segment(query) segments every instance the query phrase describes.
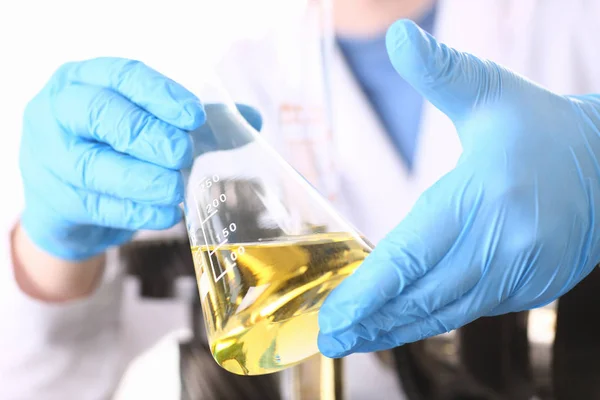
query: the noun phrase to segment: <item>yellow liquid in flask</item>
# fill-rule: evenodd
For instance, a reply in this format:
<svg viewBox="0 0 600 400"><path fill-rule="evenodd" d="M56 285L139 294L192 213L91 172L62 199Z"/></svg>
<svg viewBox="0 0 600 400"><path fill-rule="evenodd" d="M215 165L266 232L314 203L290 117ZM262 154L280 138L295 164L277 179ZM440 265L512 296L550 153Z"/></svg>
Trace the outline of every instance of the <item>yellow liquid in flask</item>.
<svg viewBox="0 0 600 400"><path fill-rule="evenodd" d="M276 372L299 363L317 353L318 319L318 310L326 296L346 277L356 269L370 252L370 244L348 233L320 233L305 236L285 238L253 243L193 247L192 249L209 342L216 362L230 372L242 375L256 375Z"/></svg>

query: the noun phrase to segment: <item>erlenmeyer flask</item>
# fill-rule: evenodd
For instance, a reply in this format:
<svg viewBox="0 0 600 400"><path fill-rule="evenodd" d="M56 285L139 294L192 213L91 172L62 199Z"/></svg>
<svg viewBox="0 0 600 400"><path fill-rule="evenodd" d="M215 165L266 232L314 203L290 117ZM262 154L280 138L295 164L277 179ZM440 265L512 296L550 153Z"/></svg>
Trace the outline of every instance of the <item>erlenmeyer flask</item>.
<svg viewBox="0 0 600 400"><path fill-rule="evenodd" d="M215 361L232 373L248 375L272 373L294 365L317 353L318 309L331 290L356 269L371 250L371 245L324 200L317 191L278 154L242 116L214 75L199 90L198 96L204 101L207 121L201 128L191 133L197 151L186 184L185 213L209 342Z"/></svg>

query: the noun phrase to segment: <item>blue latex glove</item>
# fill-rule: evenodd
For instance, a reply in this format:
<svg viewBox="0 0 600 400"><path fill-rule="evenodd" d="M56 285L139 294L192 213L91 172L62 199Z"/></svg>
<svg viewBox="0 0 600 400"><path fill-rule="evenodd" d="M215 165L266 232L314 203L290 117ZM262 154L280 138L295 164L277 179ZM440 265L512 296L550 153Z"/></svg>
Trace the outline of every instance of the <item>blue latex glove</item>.
<svg viewBox="0 0 600 400"><path fill-rule="evenodd" d="M122 244L130 239L135 231L141 229L161 230L175 225L183 217L179 205L183 199L184 183L180 170L191 166L194 151L189 132L201 126L206 118L203 105L194 95L178 84L139 62L115 58L100 58L65 64L52 77L48 83L26 107L20 154L20 164L25 194L25 206L21 222L24 229L34 243L49 253L65 260L82 260L101 253L110 246ZM260 124L260 117L254 109L242 105L240 110L252 124Z"/></svg>
<svg viewBox="0 0 600 400"><path fill-rule="evenodd" d="M453 121L463 146L463 153L456 167L423 194L405 220L382 240L358 270L333 291L324 303L319 316L320 327L319 348L326 356L339 357L355 352L371 352L390 348L450 331L481 317L525 310L545 305L570 290L592 270L600 260L599 235L595 217L600 214L600 96L565 97L552 93L495 64L446 47L408 21L398 21L387 33L388 53L397 72Z"/></svg>

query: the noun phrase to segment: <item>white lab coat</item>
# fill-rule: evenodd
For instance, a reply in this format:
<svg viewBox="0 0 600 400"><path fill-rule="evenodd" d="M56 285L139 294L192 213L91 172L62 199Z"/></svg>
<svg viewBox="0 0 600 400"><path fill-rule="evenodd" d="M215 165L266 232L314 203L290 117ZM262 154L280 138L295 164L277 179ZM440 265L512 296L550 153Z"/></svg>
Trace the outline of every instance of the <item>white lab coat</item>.
<svg viewBox="0 0 600 400"><path fill-rule="evenodd" d="M14 282L8 232L0 245L0 258L5 262L0 271L0 400L45 399L80 400L109 398L119 383L117 399L177 399L179 394L177 338L185 337L187 316L185 306L176 302L142 303L135 299L133 283L124 285L117 260L112 258L103 284L90 298L63 305L46 305L23 295ZM590 0L441 0L435 30L437 38L452 46L501 63L551 89L564 94L593 92L600 93L600 47L596 44L600 33L600 1ZM414 173L409 175L340 55L336 53L333 68L335 139L340 154L341 188L349 219L372 241L377 242L403 218L423 191L453 167L462 150L449 120L429 104L425 105L415 164ZM349 358L346 385L350 399L402 399L401 391L392 372L387 370L370 355L356 355ZM153 344L159 337L165 337L155 348L133 363L123 379L123 372L133 357ZM269 77L266 69L258 81L268 86ZM255 58L245 58L245 65Z"/></svg>

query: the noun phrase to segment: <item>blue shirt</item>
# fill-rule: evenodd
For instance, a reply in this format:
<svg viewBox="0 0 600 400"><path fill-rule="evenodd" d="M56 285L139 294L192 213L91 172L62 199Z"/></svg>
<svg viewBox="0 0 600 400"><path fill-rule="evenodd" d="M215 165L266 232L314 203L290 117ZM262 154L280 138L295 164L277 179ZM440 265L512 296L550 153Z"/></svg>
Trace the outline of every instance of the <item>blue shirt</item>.
<svg viewBox="0 0 600 400"><path fill-rule="evenodd" d="M412 168L420 126L423 100L422 96L397 74L389 59L385 44L385 33L377 37L367 38L338 37L337 42L339 47L362 90L371 104L409 170ZM435 17L435 6L431 11L415 22L419 24L422 28L432 34Z"/></svg>

